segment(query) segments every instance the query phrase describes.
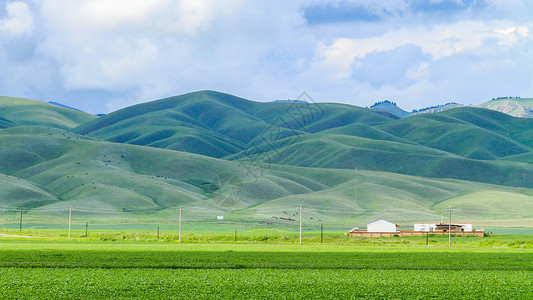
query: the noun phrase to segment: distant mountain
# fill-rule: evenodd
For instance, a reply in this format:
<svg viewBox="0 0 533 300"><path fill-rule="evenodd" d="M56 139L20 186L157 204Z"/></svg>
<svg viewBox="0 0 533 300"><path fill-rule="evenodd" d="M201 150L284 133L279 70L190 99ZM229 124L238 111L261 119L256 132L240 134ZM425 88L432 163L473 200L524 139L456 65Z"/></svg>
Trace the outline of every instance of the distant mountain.
<svg viewBox="0 0 533 300"><path fill-rule="evenodd" d="M524 118L533 118L533 98L520 98L504 97L502 98L494 99L476 106L491 109L517 117Z"/></svg>
<svg viewBox="0 0 533 300"><path fill-rule="evenodd" d="M80 125L81 124L96 118L96 116L66 108L61 107L41 101L32 100L20 98L0 97L0 117L4 118L20 126L24 126L28 125L35 126L51 126L64 129L71 129Z"/></svg>
<svg viewBox="0 0 533 300"><path fill-rule="evenodd" d="M85 208L84 219L106 221L110 216L92 212L104 209L117 216L122 214L147 220L157 218L166 220L175 215L176 207L185 206L193 220L212 220L213 216L224 215L224 220L263 224L286 221L277 217L292 218L297 203L305 205L308 224L325 221L336 226L349 226L354 219L369 220L381 217L394 217L394 221L438 219L446 205L461 207L456 213L464 219L511 220L533 218L533 118L518 118L493 110L476 107L460 107L430 114L421 114L400 118L390 112L335 103L281 102L261 103L214 91L200 91L132 106L98 117L35 100L1 97L0 105L0 211L18 209L30 210L34 220L42 212L58 210L57 217L64 220L65 207ZM379 103L390 107L393 103Z"/></svg>
<svg viewBox="0 0 533 300"><path fill-rule="evenodd" d="M49 102L48 103L61 107L74 110L78 111L82 112L84 112L80 110L66 105L56 102L51 101Z"/></svg>
<svg viewBox="0 0 533 300"><path fill-rule="evenodd" d="M303 104L308 103L308 102L301 100L294 100L289 99L285 100L275 100L270 102L277 103L298 103Z"/></svg>
<svg viewBox="0 0 533 300"><path fill-rule="evenodd" d="M425 113L436 113L448 110L455 108L464 106L464 105L458 103L452 102L451 103L447 103L442 105L438 105L424 108L416 110L416 109L412 111L412 115L420 114Z"/></svg>
<svg viewBox="0 0 533 300"><path fill-rule="evenodd" d="M396 105L396 103L387 100L379 102L378 102L371 106L370 108L376 110L384 111L401 118L408 116L410 113L400 108Z"/></svg>
<svg viewBox="0 0 533 300"><path fill-rule="evenodd" d="M260 144L265 142L265 136L274 123L289 129L274 138L277 139L283 137L303 134L307 132L315 132L349 124L353 122L364 123L384 122L397 118L385 113L342 104L323 104L311 105L306 102L282 103L264 103L252 101L230 95L212 91L201 91L127 107L76 127L77 132L108 141L148 146L190 152L219 158L245 150L252 144Z"/></svg>

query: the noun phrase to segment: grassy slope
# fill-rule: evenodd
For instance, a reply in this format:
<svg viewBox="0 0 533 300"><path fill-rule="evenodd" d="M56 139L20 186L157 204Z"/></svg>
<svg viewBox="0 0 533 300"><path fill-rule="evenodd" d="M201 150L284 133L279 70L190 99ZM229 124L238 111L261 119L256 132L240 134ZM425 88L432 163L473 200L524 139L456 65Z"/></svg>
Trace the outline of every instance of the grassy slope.
<svg viewBox="0 0 533 300"><path fill-rule="evenodd" d="M4 118L0 117L0 129L11 127L15 125L14 123Z"/></svg>
<svg viewBox="0 0 533 300"><path fill-rule="evenodd" d="M436 114L423 114L410 117L378 126L377 128L395 136L405 139L430 147L457 154L467 158L487 160L491 160L506 156L530 152L533 139L533 120L516 119L503 114L481 109L469 108L459 108Z"/></svg>
<svg viewBox="0 0 533 300"><path fill-rule="evenodd" d="M410 113L391 103L384 102L377 105L371 107L372 109L377 110L384 111L399 117L402 118L410 115Z"/></svg>
<svg viewBox="0 0 533 300"><path fill-rule="evenodd" d="M128 107L77 127L77 132L114 142L128 143L191 152L218 158L242 151L251 143L259 144L274 138L274 134L271 130L271 124L280 125L286 129L281 137L308 132L315 132L356 122L381 122L391 120L391 116L347 105L331 104L310 105L306 104L274 103L260 103L247 100L230 95L211 91L201 91Z"/></svg>
<svg viewBox="0 0 533 300"><path fill-rule="evenodd" d="M255 175L236 163L188 153L97 141L60 130L43 127L20 127L0 131L0 172L2 177L0 193L0 209L31 209L35 216L64 215L69 205L78 210L76 214L100 220L118 218L121 212L160 213L142 218L175 218L177 206L184 206L190 219L193 215L198 220L208 220L223 213L228 221L243 222L275 222L280 226L294 226L292 222L274 220L271 216L295 218L296 208L301 202L306 208L306 225L313 226L324 220L330 225L349 227L356 221L362 224L382 216L398 221L415 220L438 220L447 201L458 207L478 207L481 213L464 209L462 217L466 219L513 218L523 209L533 211L532 190L459 181L430 179L380 172L295 167L276 165ZM483 205L483 191L494 191L493 201ZM493 202L505 200L509 204L503 213ZM236 203L232 202L235 189L241 192ZM14 151L10 149L28 149L25 151ZM526 214L517 217L532 217Z"/></svg>
<svg viewBox="0 0 533 300"><path fill-rule="evenodd" d="M494 100L483 103L477 106L480 107L490 109L504 113L512 116L524 118L533 118L533 98L521 98L517 99L504 99Z"/></svg>
<svg viewBox="0 0 533 300"><path fill-rule="evenodd" d="M20 126L26 125L49 126L65 129L70 129L76 127L81 124L94 119L98 117L86 113L61 107L51 104L39 101L20 98L2 97L0 95L0 117L4 118Z"/></svg>
<svg viewBox="0 0 533 300"><path fill-rule="evenodd" d="M76 129L81 135L49 127L16 127L0 130L0 172L8 176L0 195L4 207L15 209L43 206L52 211L72 206L95 210L160 212L160 216L176 214L169 209L183 205L200 218L209 218L222 212L230 214L229 220L271 220L272 216L293 216L295 206L300 203L309 206L310 222L326 219L348 226L356 218L363 223L381 216L403 220L436 220L449 200L454 206L467 205L464 219L503 218L527 218L520 208L530 208L531 190L443 179L439 180L359 170L356 176L351 169L384 171L436 178L452 178L505 185L531 187L533 172L530 151L533 141L533 127L530 120L513 118L493 111L473 108L461 108L433 115L421 115L400 120L386 113L340 104L257 103L221 93L204 91L134 106L85 123ZM244 160L226 161L188 153L98 141L97 137L113 141L201 153L215 157L236 153L250 145L259 145L228 158L235 159L244 155ZM32 199L9 200L20 188L21 194L30 193ZM509 209L499 213L498 202L509 201ZM268 168L266 170L248 169L248 162ZM64 126L54 118L47 120L56 126ZM269 124L281 125L285 129L280 132ZM434 184L450 187L433 189ZM461 139L466 133L471 137L467 140ZM473 212L473 207L479 207L480 213ZM405 183L405 187L398 187L398 181ZM359 183L354 188L351 180Z"/></svg>

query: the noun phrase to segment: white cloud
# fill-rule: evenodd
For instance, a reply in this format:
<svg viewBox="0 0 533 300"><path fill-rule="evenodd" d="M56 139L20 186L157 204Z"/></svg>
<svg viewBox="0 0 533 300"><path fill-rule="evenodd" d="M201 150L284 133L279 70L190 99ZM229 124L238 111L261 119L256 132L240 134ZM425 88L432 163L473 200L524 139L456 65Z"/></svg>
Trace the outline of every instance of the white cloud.
<svg viewBox="0 0 533 300"><path fill-rule="evenodd" d="M4 36L7 37L15 37L20 36L27 35L31 34L33 27L33 16L27 4L23 2L17 1L12 2L6 2L5 6L7 13L4 19L0 19L0 37Z"/></svg>
<svg viewBox="0 0 533 300"><path fill-rule="evenodd" d="M433 15L419 11L413 13L408 0L387 1L308 1L182 0L35 0L26 4L21 1L8 2L4 16L0 15L0 94L41 99L45 97L93 112L116 109L131 104L202 89L213 89L256 100L284 99L298 96L304 89L317 100L338 101L367 106L378 100L391 99L409 109L441 101L482 95L515 94L522 96L533 96L533 77L526 67L533 67L531 51L532 7L527 1L502 2L487 0L485 6L476 7L476 17L468 11L437 12L451 17L432 20ZM301 13L305 5L331 3L338 6L361 3L378 17L369 21L309 24ZM482 86L484 82L490 82L492 86Z"/></svg>
<svg viewBox="0 0 533 300"><path fill-rule="evenodd" d="M330 46L323 46L319 51L319 55L322 59L318 64L322 68L331 70L338 78L350 76L352 65L357 66L359 58L363 58L369 53L379 51L389 51L400 46L409 44L418 45L426 53L430 54L434 60L464 52L473 51L483 46L487 40L493 39L497 41L499 45L509 48L522 39L528 38L529 28L525 26L509 27L508 22L499 22L462 21L451 25L440 25L429 29L421 26L415 29L392 30L381 36L363 39L343 38L336 39Z"/></svg>

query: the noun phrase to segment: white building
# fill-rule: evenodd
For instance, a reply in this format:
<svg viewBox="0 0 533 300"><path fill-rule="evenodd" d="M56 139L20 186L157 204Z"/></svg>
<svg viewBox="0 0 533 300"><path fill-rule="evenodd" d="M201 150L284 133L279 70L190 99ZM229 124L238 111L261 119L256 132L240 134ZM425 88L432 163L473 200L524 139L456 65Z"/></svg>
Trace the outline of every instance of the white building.
<svg viewBox="0 0 533 300"><path fill-rule="evenodd" d="M468 231L466 232L473 231L473 225L471 224L458 224L456 225L460 225L462 229L462 231Z"/></svg>
<svg viewBox="0 0 533 300"><path fill-rule="evenodd" d="M419 224L414 224L414 231L428 232L432 232L437 230L437 225L441 229L445 229L448 224L427 224L417 223ZM470 232L474 230L472 224L461 224L455 223L450 226L454 228L452 230L462 231L466 232Z"/></svg>
<svg viewBox="0 0 533 300"><path fill-rule="evenodd" d="M376 220L367 224L367 232L397 232L397 229L398 225L396 224L381 218L381 219Z"/></svg>
<svg viewBox="0 0 533 300"><path fill-rule="evenodd" d="M430 232L435 231L436 228L436 224L414 224L414 231Z"/></svg>

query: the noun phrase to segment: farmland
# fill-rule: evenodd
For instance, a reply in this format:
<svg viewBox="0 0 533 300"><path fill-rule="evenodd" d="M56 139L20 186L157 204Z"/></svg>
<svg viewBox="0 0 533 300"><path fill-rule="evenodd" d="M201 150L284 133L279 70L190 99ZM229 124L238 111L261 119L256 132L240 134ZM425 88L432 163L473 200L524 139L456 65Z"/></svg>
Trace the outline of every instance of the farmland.
<svg viewBox="0 0 533 300"><path fill-rule="evenodd" d="M305 297L322 298L487 298L507 297L514 298L529 298L533 296L531 272L533 268L533 249L524 249L484 247L479 243L469 248L424 247L413 245L382 246L393 239L381 239L382 245L366 245L357 240L343 244L309 244L303 245L256 243L189 243L161 242L120 242L4 239L0 245L0 298L88 298L103 297L126 298L136 297L151 298L301 298Z"/></svg>

